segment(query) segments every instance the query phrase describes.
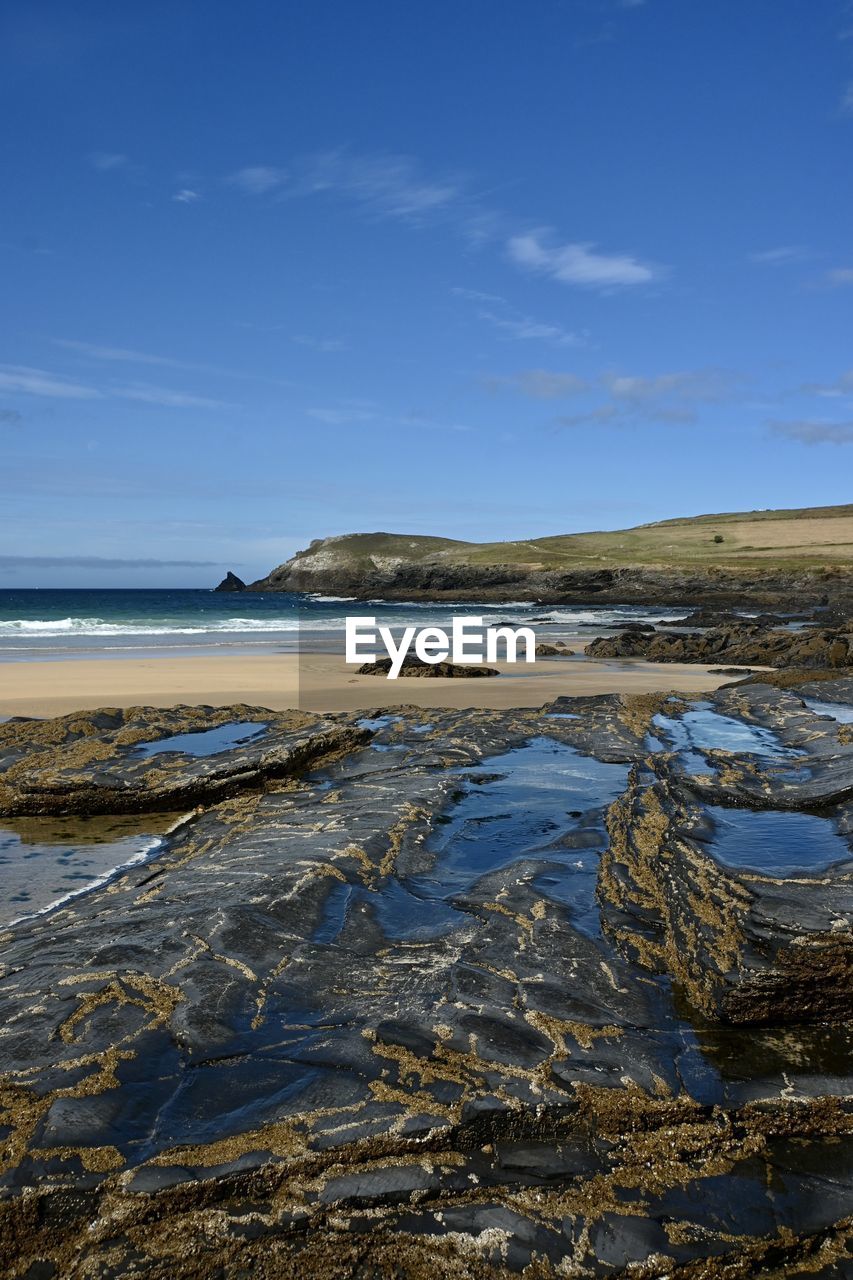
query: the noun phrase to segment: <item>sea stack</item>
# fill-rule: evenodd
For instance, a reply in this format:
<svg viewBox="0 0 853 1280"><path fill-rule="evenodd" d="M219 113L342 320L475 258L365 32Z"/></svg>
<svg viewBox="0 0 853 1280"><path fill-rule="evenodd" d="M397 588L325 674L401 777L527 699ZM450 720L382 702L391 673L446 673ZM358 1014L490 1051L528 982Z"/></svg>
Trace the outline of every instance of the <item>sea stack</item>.
<svg viewBox="0 0 853 1280"><path fill-rule="evenodd" d="M236 592L246 590L246 584L236 575L232 571L228 571L225 577L214 590L218 592Z"/></svg>

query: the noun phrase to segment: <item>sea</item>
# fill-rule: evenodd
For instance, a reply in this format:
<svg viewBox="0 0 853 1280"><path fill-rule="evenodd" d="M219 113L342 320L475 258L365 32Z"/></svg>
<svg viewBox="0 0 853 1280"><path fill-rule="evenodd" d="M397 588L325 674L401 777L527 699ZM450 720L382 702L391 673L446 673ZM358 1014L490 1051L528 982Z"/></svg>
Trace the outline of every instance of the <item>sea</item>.
<svg viewBox="0 0 853 1280"><path fill-rule="evenodd" d="M479 602L392 602L332 596L283 593L219 593L204 589L0 589L0 661L49 660L90 657L180 656L197 653L262 652L339 649L347 615L372 616L395 631L407 625L449 627L452 616L482 616L485 626L498 623L533 624L539 633L589 636L626 621L666 622L684 616L686 609L633 606L544 606L533 601Z"/></svg>

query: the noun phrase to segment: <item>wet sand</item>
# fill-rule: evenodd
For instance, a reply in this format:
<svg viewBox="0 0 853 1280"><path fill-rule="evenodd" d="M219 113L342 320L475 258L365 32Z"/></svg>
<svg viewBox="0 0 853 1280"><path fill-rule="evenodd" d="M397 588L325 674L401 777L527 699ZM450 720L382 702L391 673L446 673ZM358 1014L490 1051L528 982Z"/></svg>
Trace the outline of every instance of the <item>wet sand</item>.
<svg viewBox="0 0 853 1280"><path fill-rule="evenodd" d="M698 664L652 664L639 660L539 660L531 666L497 663L501 677L470 679L401 678L393 681L374 676L360 676L337 655L303 654L127 659L85 659L0 664L0 715L49 716L104 706L203 704L218 706L243 703L276 709L299 708L318 712L343 711L408 703L428 707L492 707L539 706L561 695L591 695L612 692L635 694L665 690L701 692L715 689L732 677L708 674L708 668Z"/></svg>

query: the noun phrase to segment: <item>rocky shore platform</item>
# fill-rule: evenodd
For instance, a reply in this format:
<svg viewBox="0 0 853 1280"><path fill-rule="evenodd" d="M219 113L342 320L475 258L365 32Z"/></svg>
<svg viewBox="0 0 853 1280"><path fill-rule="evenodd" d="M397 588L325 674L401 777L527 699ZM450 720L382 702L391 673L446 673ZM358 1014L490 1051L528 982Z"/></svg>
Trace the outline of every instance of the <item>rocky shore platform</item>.
<svg viewBox="0 0 853 1280"><path fill-rule="evenodd" d="M365 716L277 714L255 707L110 710L0 726L0 813L6 826L38 814L134 813L185 805L190 812L150 861L0 935L0 1188L0 1273L18 1280L293 1277L299 1280L525 1277L835 1280L853 1271L853 678L800 676L786 688L759 678L726 686L703 702L670 696L562 698L536 711L378 710Z"/></svg>

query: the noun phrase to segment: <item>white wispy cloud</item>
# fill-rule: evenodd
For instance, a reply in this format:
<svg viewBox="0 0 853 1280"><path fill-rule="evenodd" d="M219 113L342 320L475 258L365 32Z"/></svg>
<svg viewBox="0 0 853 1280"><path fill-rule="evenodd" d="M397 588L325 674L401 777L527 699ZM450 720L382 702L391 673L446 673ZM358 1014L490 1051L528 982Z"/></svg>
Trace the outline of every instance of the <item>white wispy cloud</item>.
<svg viewBox="0 0 853 1280"><path fill-rule="evenodd" d="M287 168L274 163L252 164L225 175L224 182L247 197L270 197L275 201L289 201L329 195L352 204L368 218L396 220L414 227L440 224L450 228L477 249L489 242L504 245L511 261L518 266L565 283L604 292L647 283L663 275L663 269L632 254L605 252L590 242L549 243L547 228L518 233L518 220L491 206L490 193L475 190L469 175L452 173L427 173L413 156L388 153L360 153L340 147L292 159ZM195 186L172 198L197 198Z"/></svg>
<svg viewBox="0 0 853 1280"><path fill-rule="evenodd" d="M841 111L846 114L853 114L853 80L846 86L841 98L840 105Z"/></svg>
<svg viewBox="0 0 853 1280"><path fill-rule="evenodd" d="M97 389L80 384L43 370L24 366L0 365L0 388L8 391L52 398L81 400L102 398L102 393Z"/></svg>
<svg viewBox="0 0 853 1280"><path fill-rule="evenodd" d="M196 567L213 568L220 562L203 560L127 559L80 555L70 556L2 555L0 559L0 568L7 570L29 569L80 568L97 570L128 569L145 569L171 567Z"/></svg>
<svg viewBox="0 0 853 1280"><path fill-rule="evenodd" d="M829 422L818 419L799 419L790 421L778 420L771 420L768 424L770 430L774 435L797 441L810 446L825 444L841 445L853 443L853 420L841 422Z"/></svg>
<svg viewBox="0 0 853 1280"><path fill-rule="evenodd" d="M476 314L477 318L498 330L508 339L519 341L538 341L561 347L579 347L587 345L589 334L585 331L579 332L566 330L562 326L538 320L523 313L502 296L473 289L455 286L450 289L453 296L479 304Z"/></svg>
<svg viewBox="0 0 853 1280"><path fill-rule="evenodd" d="M306 410L308 416L328 426L341 426L370 422L377 426L399 430L469 432L472 428L462 423L437 420L428 414L412 411L400 414L384 410L374 402L354 399L341 401L336 407L313 407Z"/></svg>
<svg viewBox="0 0 853 1280"><path fill-rule="evenodd" d="M172 196L173 202L188 204L194 203L201 198L199 191L189 188L182 188Z"/></svg>
<svg viewBox="0 0 853 1280"><path fill-rule="evenodd" d="M572 373L556 372L543 369L529 369L510 376L497 376L485 379L485 385L491 390L506 389L514 390L533 399L546 400L558 399L576 395L589 390L590 386L588 381Z"/></svg>
<svg viewBox="0 0 853 1280"><path fill-rule="evenodd" d="M142 352L137 350L63 338L56 338L51 341L56 346L99 361L147 364L181 369L198 370L207 366L199 366L169 357Z"/></svg>
<svg viewBox="0 0 853 1280"><path fill-rule="evenodd" d="M327 425L335 426L375 420L377 416L374 411L353 406L347 406L336 408L313 407L307 410L308 416Z"/></svg>
<svg viewBox="0 0 853 1280"><path fill-rule="evenodd" d="M802 393L810 394L825 398L838 398L846 396L853 396L853 369L842 373L833 383L805 383L798 389Z"/></svg>
<svg viewBox="0 0 853 1280"><path fill-rule="evenodd" d="M606 396L603 402L584 412L558 418L559 425L569 427L609 424L617 425L650 423L676 425L690 425L699 421L699 407L729 399L741 382L740 376L725 370L712 368L680 371L649 376L606 373L597 380L596 388Z"/></svg>
<svg viewBox="0 0 853 1280"><path fill-rule="evenodd" d="M237 407L221 400L152 385L138 384L113 389L112 393L119 398L172 408L225 409Z"/></svg>
<svg viewBox="0 0 853 1280"><path fill-rule="evenodd" d="M426 432L437 431L448 431L456 433L468 433L472 431L471 427L466 424L435 419L429 415L415 412L411 412L401 416L387 418L386 422L390 425L405 429L412 429Z"/></svg>
<svg viewBox="0 0 853 1280"><path fill-rule="evenodd" d="M508 256L516 265L566 284L602 290L627 287L649 283L659 275L659 270L627 253L598 253L594 244L575 242L551 246L546 243L549 232L544 228L521 235L512 236L507 243Z"/></svg>
<svg viewBox="0 0 853 1280"><path fill-rule="evenodd" d="M245 167L231 174L226 180L231 185L250 195L264 195L281 188L288 181L288 174L287 170L273 166L259 165Z"/></svg>
<svg viewBox="0 0 853 1280"><path fill-rule="evenodd" d="M843 287L853 285L853 267L833 268L826 273L824 278L827 284L833 287Z"/></svg>
<svg viewBox="0 0 853 1280"><path fill-rule="evenodd" d="M471 301L487 304L495 304L508 307L510 305L503 296L468 288L456 286L451 288L451 293L455 296Z"/></svg>
<svg viewBox="0 0 853 1280"><path fill-rule="evenodd" d="M700 369L646 376L607 374L603 380L614 399L630 403L659 402L665 400L703 402L717 401L725 397L732 389L733 375L727 371L715 369Z"/></svg>
<svg viewBox="0 0 853 1280"><path fill-rule="evenodd" d="M325 353L339 352L347 349L347 345L343 340L336 338L320 338L309 335L295 334L290 339L295 343Z"/></svg>
<svg viewBox="0 0 853 1280"><path fill-rule="evenodd" d="M64 376L43 370L24 366L0 365L0 390L48 398L78 400L122 399L143 402L168 407L218 409L234 407L220 400L142 383L126 384L111 384L99 387L72 381Z"/></svg>
<svg viewBox="0 0 853 1280"><path fill-rule="evenodd" d="M523 341L543 341L554 345L574 347L583 346L585 342L585 336L572 331L568 331L559 326L539 321L523 315L502 314L486 310L480 310L477 317L498 329L514 340Z"/></svg>
<svg viewBox="0 0 853 1280"><path fill-rule="evenodd" d="M197 362L121 347L63 338L53 338L53 345L81 356L88 360L100 362L136 364L146 366L155 366L226 378L267 383L278 386L292 386L290 381L242 370L234 370L226 367Z"/></svg>
<svg viewBox="0 0 853 1280"><path fill-rule="evenodd" d="M758 265L777 266L790 265L805 261L811 256L810 251L802 246L789 245L776 247L751 253L748 257L750 261Z"/></svg>
<svg viewBox="0 0 853 1280"><path fill-rule="evenodd" d="M371 215L418 223L455 207L455 217L463 217L465 211L460 208L464 193L460 181L449 178L431 178L422 174L418 165L411 157L398 155L372 155L354 154L340 149L314 155L298 163L294 172L289 194L305 196L329 192L338 192L352 199ZM480 215L483 211L478 208L468 211Z"/></svg>
<svg viewBox="0 0 853 1280"><path fill-rule="evenodd" d="M93 152L88 157L90 164L96 169L104 172L114 170L127 169L130 165L130 159L125 155L120 153L98 152Z"/></svg>

